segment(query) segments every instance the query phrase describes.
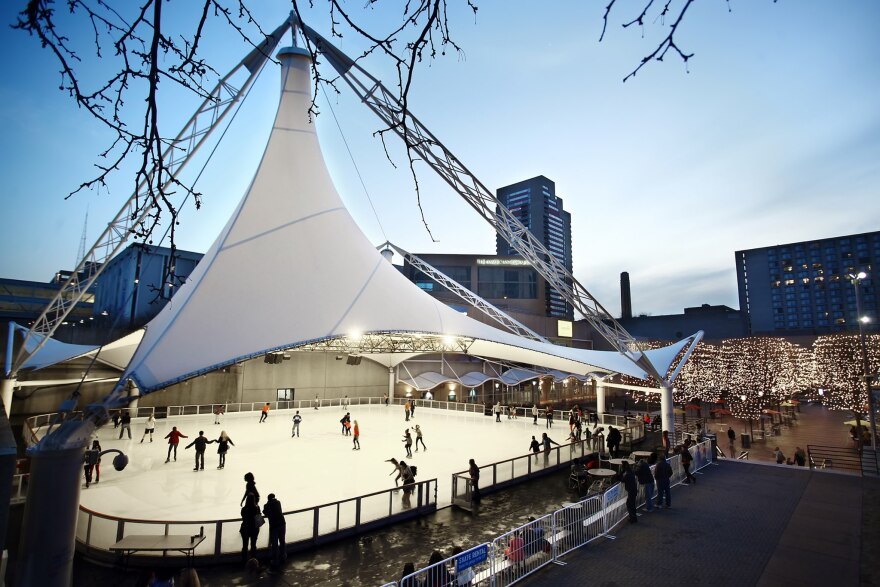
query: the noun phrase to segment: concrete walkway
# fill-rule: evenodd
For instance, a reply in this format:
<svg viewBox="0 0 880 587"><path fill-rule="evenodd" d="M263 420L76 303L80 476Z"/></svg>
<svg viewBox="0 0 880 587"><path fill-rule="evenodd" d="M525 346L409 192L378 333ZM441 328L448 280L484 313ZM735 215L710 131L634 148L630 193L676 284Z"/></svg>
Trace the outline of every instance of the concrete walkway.
<svg viewBox="0 0 880 587"><path fill-rule="evenodd" d="M863 485L878 482L853 476L815 472L800 468L730 461L724 461L706 469L696 485L673 487L673 509L642 514L637 525L624 524L615 530L617 540L600 540L565 557L566 566L552 566L521 583L530 587L583 583L593 585L724 585L737 586L834 585L839 587L876 584L878 577L874 562L862 560L863 513L862 506Z"/></svg>

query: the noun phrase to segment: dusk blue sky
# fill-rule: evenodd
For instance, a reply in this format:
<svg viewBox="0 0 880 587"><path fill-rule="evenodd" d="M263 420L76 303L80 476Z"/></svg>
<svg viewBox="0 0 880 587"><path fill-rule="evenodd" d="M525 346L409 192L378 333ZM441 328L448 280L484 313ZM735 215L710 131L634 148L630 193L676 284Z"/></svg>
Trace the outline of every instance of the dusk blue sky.
<svg viewBox="0 0 880 587"><path fill-rule="evenodd" d="M605 2L480 2L477 17L453 1L453 34L466 55L449 54L418 69L410 98L411 111L491 189L541 174L551 178L572 217L574 274L613 315L619 315L619 272L630 272L634 313L665 314L706 303L738 307L733 251L880 229L880 3L870 0L821 1L817 0L701 0L693 4L676 38L683 50L695 53L687 70L677 57L650 64L624 84L622 80L656 44L667 27L649 23L644 34L619 25L639 13L638 3L620 4L603 43L598 42ZM101 193L84 192L66 201L65 196L89 176L109 136L58 90L58 67L33 38L5 26L0 33L3 78L0 82L2 209L0 277L47 281L56 270L74 266L87 208L89 216L87 240L90 246L132 191L132 176L120 173ZM436 244L423 228L402 149L390 141L395 168L387 162L381 142L371 135L382 124L344 88L330 105L319 95L318 130L335 185L367 236L377 245L387 239L414 253L494 253L494 231L425 167L420 176L424 209ZM185 210L177 246L204 253L252 179L274 116L279 84L277 66L266 69L198 184L205 196L202 211ZM232 32L213 27L204 44L204 54L222 74L248 51ZM167 85L162 133L174 136L198 104L194 98L176 93ZM272 29L287 15L288 2L252 2L263 27ZM370 57L362 64L390 86L395 82L389 64ZM378 216L377 221L333 118L335 112ZM367 23L389 22L394 16L380 5L367 15ZM1 22L11 23L21 2L5 2L0 9ZM350 36L337 43L349 54L358 56L363 46ZM327 16L316 11L309 18L314 29L327 34ZM201 162L187 171L192 180Z"/></svg>

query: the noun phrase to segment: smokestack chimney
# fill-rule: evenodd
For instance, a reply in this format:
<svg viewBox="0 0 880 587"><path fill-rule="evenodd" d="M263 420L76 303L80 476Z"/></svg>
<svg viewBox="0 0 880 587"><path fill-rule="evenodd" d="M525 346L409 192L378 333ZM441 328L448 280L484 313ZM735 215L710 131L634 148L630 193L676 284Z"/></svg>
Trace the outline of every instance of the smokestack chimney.
<svg viewBox="0 0 880 587"><path fill-rule="evenodd" d="M628 319L632 318L632 307L630 285L629 275L628 272L621 272L620 277L621 303L621 319Z"/></svg>

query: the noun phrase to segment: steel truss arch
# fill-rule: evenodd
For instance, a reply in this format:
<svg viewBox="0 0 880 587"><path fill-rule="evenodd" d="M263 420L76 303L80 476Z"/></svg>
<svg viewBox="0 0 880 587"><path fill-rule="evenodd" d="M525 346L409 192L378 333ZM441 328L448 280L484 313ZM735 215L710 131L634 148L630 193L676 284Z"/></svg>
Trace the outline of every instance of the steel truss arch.
<svg viewBox="0 0 880 587"><path fill-rule="evenodd" d="M304 36L324 57L367 107L403 140L409 150L414 153L455 190L473 208L526 260L567 300L615 349L647 373L665 382L665 374L660 374L644 352L640 345L587 290L511 212L497 200L481 181L414 116L399 101L381 82L313 29L301 22L297 22Z"/></svg>

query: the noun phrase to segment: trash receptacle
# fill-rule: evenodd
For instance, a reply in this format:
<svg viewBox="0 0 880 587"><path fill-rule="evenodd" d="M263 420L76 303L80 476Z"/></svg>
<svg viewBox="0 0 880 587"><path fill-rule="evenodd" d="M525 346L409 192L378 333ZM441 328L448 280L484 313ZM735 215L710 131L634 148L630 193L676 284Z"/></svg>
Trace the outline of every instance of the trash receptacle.
<svg viewBox="0 0 880 587"><path fill-rule="evenodd" d="M703 435L706 439L710 440L711 448L711 460L712 462L716 461L717 457L717 435L714 433L707 433Z"/></svg>
<svg viewBox="0 0 880 587"><path fill-rule="evenodd" d="M745 433L741 434L741 446L743 450L749 449L751 445L751 435L749 434Z"/></svg>

